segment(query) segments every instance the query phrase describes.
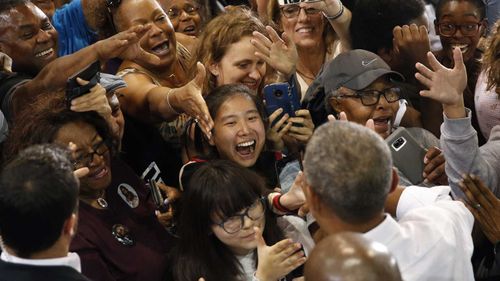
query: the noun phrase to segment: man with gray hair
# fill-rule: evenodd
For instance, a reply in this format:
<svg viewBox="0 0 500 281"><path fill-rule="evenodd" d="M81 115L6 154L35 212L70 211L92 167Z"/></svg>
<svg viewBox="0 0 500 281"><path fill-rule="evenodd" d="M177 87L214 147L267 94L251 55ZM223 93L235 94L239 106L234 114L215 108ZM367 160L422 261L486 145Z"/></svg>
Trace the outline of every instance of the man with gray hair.
<svg viewBox="0 0 500 281"><path fill-rule="evenodd" d="M386 143L378 134L365 127L351 122L335 121L320 126L308 143L304 161L304 170L306 178L305 191L306 197L311 213L323 231L329 234L345 231L360 232L364 237L387 246L397 260L403 280L474 280L472 266L470 260L473 248L471 233L473 222L473 216L461 202L451 200L449 186L440 186L429 188L410 186L405 188L398 186L398 176L392 165L391 153Z"/></svg>

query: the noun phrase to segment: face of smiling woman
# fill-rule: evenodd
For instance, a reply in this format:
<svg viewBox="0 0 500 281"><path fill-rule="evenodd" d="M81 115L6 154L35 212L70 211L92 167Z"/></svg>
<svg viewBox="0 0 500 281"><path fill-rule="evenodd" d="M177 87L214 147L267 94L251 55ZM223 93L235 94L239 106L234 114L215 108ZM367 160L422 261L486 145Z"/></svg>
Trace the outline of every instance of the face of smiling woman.
<svg viewBox="0 0 500 281"><path fill-rule="evenodd" d="M234 95L222 103L214 119L214 124L213 135L210 140L210 144L215 146L221 158L232 161L244 167L250 167L254 165L263 149L265 140L265 129L263 121L253 101L248 97L241 95Z"/></svg>
<svg viewBox="0 0 500 281"><path fill-rule="evenodd" d="M218 86L235 83L243 84L255 91L258 90L266 71L266 66L265 62L254 55L256 50L249 40L253 39L249 36L245 36L239 41L230 45L226 52L220 61L209 66L209 70L216 78L217 87Z"/></svg>

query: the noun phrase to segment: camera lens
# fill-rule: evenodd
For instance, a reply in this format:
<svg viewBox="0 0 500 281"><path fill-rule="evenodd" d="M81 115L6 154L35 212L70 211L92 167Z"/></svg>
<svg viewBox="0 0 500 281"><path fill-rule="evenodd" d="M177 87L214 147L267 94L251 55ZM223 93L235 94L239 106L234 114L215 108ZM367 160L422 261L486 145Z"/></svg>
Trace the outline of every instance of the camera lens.
<svg viewBox="0 0 500 281"><path fill-rule="evenodd" d="M276 97L280 97L283 96L283 92L280 90L276 90L274 93L274 94Z"/></svg>

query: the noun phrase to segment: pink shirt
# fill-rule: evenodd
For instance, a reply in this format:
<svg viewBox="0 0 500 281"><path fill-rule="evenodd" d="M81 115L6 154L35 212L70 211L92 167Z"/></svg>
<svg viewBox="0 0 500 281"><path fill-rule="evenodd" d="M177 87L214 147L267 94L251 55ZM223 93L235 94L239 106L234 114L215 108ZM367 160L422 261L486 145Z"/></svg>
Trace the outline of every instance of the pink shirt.
<svg viewBox="0 0 500 281"><path fill-rule="evenodd" d="M475 92L475 107L477 115L478 122L482 133L485 138L488 139L490 134L491 129L496 125L500 125L500 100L498 95L495 91L495 87L490 90L486 90L487 81L487 77L485 71L482 71L478 78L476 85Z"/></svg>

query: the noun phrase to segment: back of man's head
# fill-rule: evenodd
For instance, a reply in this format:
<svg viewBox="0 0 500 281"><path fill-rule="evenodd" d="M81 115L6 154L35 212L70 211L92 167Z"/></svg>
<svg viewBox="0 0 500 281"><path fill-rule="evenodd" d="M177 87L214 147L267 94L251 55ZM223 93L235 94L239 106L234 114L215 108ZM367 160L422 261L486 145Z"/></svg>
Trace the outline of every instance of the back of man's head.
<svg viewBox="0 0 500 281"><path fill-rule="evenodd" d="M331 235L325 238L319 243L315 247L309 256L305 268L304 275L306 280L323 281L333 280L344 281L401 281L402 279L395 258L391 256L387 248L382 244L365 239L361 234L348 232Z"/></svg>
<svg viewBox="0 0 500 281"><path fill-rule="evenodd" d="M5 167L0 176L0 233L4 244L14 251L16 256L28 258L34 253L48 249L60 238L65 221L76 211L78 191L78 182L73 173L73 168L66 150L52 145L47 144L33 146L23 151Z"/></svg>
<svg viewBox="0 0 500 281"><path fill-rule="evenodd" d="M392 181L392 159L390 151L383 139L375 132L367 128L352 122L336 121L326 123L317 129L309 142L307 146L304 162L304 166L307 183L323 205L333 212L338 218L349 223L360 224L367 222L383 211L386 198L390 190Z"/></svg>

